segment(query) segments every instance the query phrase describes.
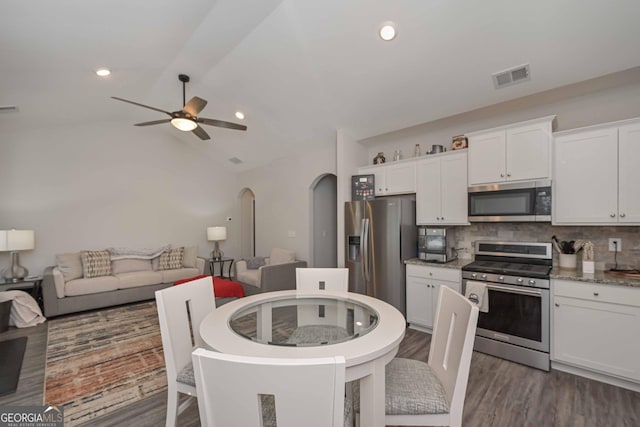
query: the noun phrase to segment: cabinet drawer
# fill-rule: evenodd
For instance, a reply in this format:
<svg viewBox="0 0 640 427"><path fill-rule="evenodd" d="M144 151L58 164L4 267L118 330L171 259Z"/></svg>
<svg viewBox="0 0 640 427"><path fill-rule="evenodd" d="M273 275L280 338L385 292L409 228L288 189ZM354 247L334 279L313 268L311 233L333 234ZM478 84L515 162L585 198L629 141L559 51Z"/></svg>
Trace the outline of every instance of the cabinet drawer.
<svg viewBox="0 0 640 427"><path fill-rule="evenodd" d="M640 307L640 289L631 287L591 283L574 281L558 280L554 280L552 283L553 294L557 296L562 296L587 300Z"/></svg>
<svg viewBox="0 0 640 427"><path fill-rule="evenodd" d="M461 272L459 269L451 268L445 268L426 266L415 265L409 264L405 273L409 276L413 276L442 281L460 282L461 278Z"/></svg>

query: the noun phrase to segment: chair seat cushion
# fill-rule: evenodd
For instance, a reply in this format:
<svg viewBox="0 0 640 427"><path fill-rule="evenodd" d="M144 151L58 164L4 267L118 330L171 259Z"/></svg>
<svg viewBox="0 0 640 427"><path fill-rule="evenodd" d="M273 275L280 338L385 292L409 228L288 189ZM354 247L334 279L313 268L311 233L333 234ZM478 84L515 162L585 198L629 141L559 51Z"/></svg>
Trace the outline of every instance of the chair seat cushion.
<svg viewBox="0 0 640 427"><path fill-rule="evenodd" d="M427 363L411 359L395 358L386 366L385 377L385 410L387 415L409 415L442 414L449 413L450 407L444 388ZM359 412L359 382L355 381L353 393L355 410Z"/></svg>
<svg viewBox="0 0 640 427"><path fill-rule="evenodd" d="M194 373L193 366L192 362L191 362L186 366L178 373L176 381L185 384L195 387L196 386Z"/></svg>
<svg viewBox="0 0 640 427"><path fill-rule="evenodd" d="M345 328L331 325L307 325L296 328L286 342L292 344L313 344L339 341L348 338L349 334Z"/></svg>
<svg viewBox="0 0 640 427"><path fill-rule="evenodd" d="M263 427L277 427L275 404L274 395L261 395L261 402L263 423ZM353 402L349 399L345 399L344 407L343 426L346 427L353 427Z"/></svg>

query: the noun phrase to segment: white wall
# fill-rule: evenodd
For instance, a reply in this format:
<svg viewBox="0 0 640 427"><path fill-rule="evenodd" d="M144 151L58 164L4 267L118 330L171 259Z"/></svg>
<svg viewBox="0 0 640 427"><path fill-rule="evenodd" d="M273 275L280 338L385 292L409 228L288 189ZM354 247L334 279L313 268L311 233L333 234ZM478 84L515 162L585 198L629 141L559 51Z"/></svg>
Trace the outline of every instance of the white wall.
<svg viewBox="0 0 640 427"><path fill-rule="evenodd" d="M267 256L273 247L280 247L295 250L298 259L310 261L310 226L311 188L317 177L329 173L336 174L336 161L335 146L328 144L318 148L275 161L268 165L241 173L238 178L237 193L243 188L249 188L255 193L256 215L256 256ZM293 231L297 237L288 237L288 231Z"/></svg>
<svg viewBox="0 0 640 427"><path fill-rule="evenodd" d="M68 127L16 130L3 128L0 143L0 228L35 229L36 250L21 252L21 264L28 268L31 274L40 274L46 266L53 264L56 253L88 249L97 250L112 246L126 246L136 248L148 248L170 243L174 245L198 245L200 255L208 255L214 244L206 241L206 226L225 225L230 227L229 236L234 236L233 224L223 220L236 212L235 176L225 171L218 161L207 156L203 143L196 139L186 143L173 137L171 133L149 128L136 128L129 124L104 122ZM230 256L237 250L232 237L220 246ZM9 265L9 255L3 252L0 256L0 269Z"/></svg>

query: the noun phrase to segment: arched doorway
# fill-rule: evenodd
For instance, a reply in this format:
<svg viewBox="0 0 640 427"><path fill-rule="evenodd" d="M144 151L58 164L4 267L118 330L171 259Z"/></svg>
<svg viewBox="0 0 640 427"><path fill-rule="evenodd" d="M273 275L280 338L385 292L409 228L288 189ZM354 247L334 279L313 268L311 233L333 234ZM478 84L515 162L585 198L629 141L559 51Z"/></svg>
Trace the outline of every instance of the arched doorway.
<svg viewBox="0 0 640 427"><path fill-rule="evenodd" d="M337 207L337 177L333 174L326 174L317 178L311 186L312 195L311 200L312 205L310 210L311 216L311 243L310 241L311 266L318 268L332 268L337 267L337 219L336 215Z"/></svg>
<svg viewBox="0 0 640 427"><path fill-rule="evenodd" d="M252 190L245 188L240 192L240 257L244 258L255 257L255 196Z"/></svg>

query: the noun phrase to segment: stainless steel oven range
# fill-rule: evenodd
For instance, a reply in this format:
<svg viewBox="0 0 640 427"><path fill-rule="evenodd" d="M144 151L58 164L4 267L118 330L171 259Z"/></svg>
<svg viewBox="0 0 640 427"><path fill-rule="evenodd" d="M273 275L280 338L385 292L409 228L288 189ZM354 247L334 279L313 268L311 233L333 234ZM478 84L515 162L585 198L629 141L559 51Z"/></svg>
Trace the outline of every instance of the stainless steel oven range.
<svg viewBox="0 0 640 427"><path fill-rule="evenodd" d="M478 241L475 244L475 261L462 268L462 291L465 292L468 281L484 282L488 289L489 312L480 312L474 348L475 350L544 370L550 371L550 328L549 324L550 296L549 290L552 261L551 243L533 243Z"/></svg>

